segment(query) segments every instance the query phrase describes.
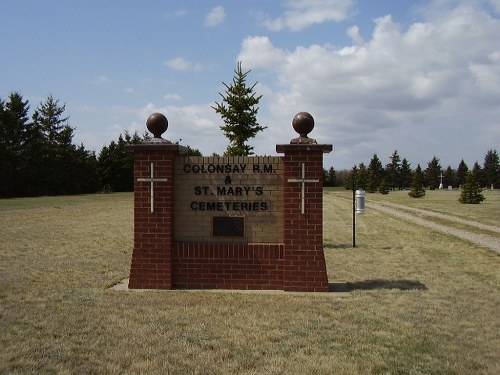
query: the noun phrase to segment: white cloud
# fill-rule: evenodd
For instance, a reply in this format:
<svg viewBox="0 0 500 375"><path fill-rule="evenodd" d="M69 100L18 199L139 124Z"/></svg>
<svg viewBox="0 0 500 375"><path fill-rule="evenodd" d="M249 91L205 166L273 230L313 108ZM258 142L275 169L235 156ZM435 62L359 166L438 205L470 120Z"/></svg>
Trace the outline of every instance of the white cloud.
<svg viewBox="0 0 500 375"><path fill-rule="evenodd" d="M347 29L346 33L356 44L360 45L364 43L364 40L360 33L359 28L358 26L352 26Z"/></svg>
<svg viewBox="0 0 500 375"><path fill-rule="evenodd" d="M202 71L204 68L202 64L192 62L181 57L177 57L166 62L165 65L174 70L187 72L192 71L199 72L197 71Z"/></svg>
<svg viewBox="0 0 500 375"><path fill-rule="evenodd" d="M104 75L100 75L90 80L90 83L96 85L108 84L108 83L112 82L112 79Z"/></svg>
<svg viewBox="0 0 500 375"><path fill-rule="evenodd" d="M182 96L181 96L178 94L172 93L174 94L166 94L164 97L165 100L169 100L178 101L182 100Z"/></svg>
<svg viewBox="0 0 500 375"><path fill-rule="evenodd" d="M116 123L112 125L108 128L108 135L111 139L116 141L119 137L120 135L124 135L127 132L132 135L132 134L137 133L141 135L144 133L144 129L142 125L137 122L131 122L126 126Z"/></svg>
<svg viewBox="0 0 500 375"><path fill-rule="evenodd" d="M246 37L242 42L237 59L243 61L244 69L252 69L250 81L258 80L257 93L263 94L258 119L267 129L250 142L258 154L274 154L275 143L286 143L296 136L291 126L292 115L301 111L309 111L316 119L316 127L310 135L321 143L333 143L335 152L325 155L325 166L343 169L363 161L367 163L376 152L384 164L395 149L415 166L419 163L424 168L433 155L439 156L444 167L458 163L462 157L471 166L476 159L480 160L488 149L498 148L500 109L500 47L497 40L500 33L500 20L474 4L485 4L487 0L440 0L430 3L436 8L441 1L440 11L419 13L420 21L409 25L398 24L398 19L386 16L375 19L372 32L361 23L356 27L344 28L353 41L344 45L316 44L283 47L278 40L263 35ZM85 118L93 117L93 122L110 131L109 124L116 124L114 131L136 129L141 133L145 130L145 121L152 112L160 111L168 117L170 126L164 137L201 150L206 155L224 150L228 143L219 130L221 120L210 107L213 103L180 106L189 99L170 93L162 97L168 102L160 107L152 103L136 108L86 108ZM207 70L206 66L179 57L164 63L171 68L185 72Z"/></svg>
<svg viewBox="0 0 500 375"><path fill-rule="evenodd" d="M167 118L169 122L169 127L162 137L176 143L182 138L181 144L195 148L200 149L204 155L210 155L214 152L222 153L227 146L226 141L219 129L220 118L211 107L212 103L206 103L195 105L180 106L170 105L159 107L151 103L138 110L139 118L146 119L151 114L155 112L163 113Z"/></svg>
<svg viewBox="0 0 500 375"><path fill-rule="evenodd" d="M242 43L241 50L238 56L238 61L242 61L245 65L253 68L257 68L261 67L268 68L281 65L286 57L286 52L274 47L268 37L264 36L253 36L245 38Z"/></svg>
<svg viewBox="0 0 500 375"><path fill-rule="evenodd" d="M168 20L179 18L188 15L190 12L188 10L182 9L178 9L178 10L171 12L167 12L163 14L164 18Z"/></svg>
<svg viewBox="0 0 500 375"><path fill-rule="evenodd" d="M222 134L219 128L221 122L220 118L211 107L212 103L205 103L193 105L169 105L159 106L152 102L139 107L129 106L116 106L97 108L80 108L79 111L83 112L86 117L92 117L94 122L99 126L99 131L78 131L75 143L83 142L85 146L94 150L98 153L102 148L113 140L117 140L119 135L127 131L131 134L136 132L141 135L146 132L146 120L152 113L159 112L164 114L170 123L168 129L162 137L172 142L177 142L182 138L181 144L199 149L206 155L210 155L214 152L223 153L227 146L227 140Z"/></svg>
<svg viewBox="0 0 500 375"><path fill-rule="evenodd" d="M205 18L204 25L207 27L214 27L220 25L224 20L226 16L226 13L224 7L220 6L215 6L217 7L212 8L206 16Z"/></svg>
<svg viewBox="0 0 500 375"><path fill-rule="evenodd" d="M269 18L264 21L264 26L273 31L279 31L284 29L288 29L294 31L298 31L315 24L327 22L339 22L345 20L348 16L353 4L353 0L287 0L285 4L286 9L283 15L276 18Z"/></svg>
<svg viewBox="0 0 500 375"><path fill-rule="evenodd" d="M363 41L357 29L351 28L348 33L358 45L338 48L327 45L298 46L291 52L276 47L268 37L249 37L243 41L239 57L252 69L256 68L276 72L279 84L267 97L271 114L267 120L269 127L287 125L296 112L311 111L317 122L311 137L336 145L336 150L350 148L350 152L336 152L328 156L344 167L363 161L368 162L375 151L383 160L396 149L416 165L429 160L442 149L459 149L465 159L469 153L485 152L496 145L481 146L485 137L493 139L498 132L491 131L500 116L500 46L497 39L500 34L500 20L493 18L479 9L470 7L457 7L438 17L434 15L425 22L415 23L405 30L389 16L376 18L373 33L368 41ZM460 160L446 160L447 153L443 152L443 163L458 163ZM287 128L290 139L294 135Z"/></svg>

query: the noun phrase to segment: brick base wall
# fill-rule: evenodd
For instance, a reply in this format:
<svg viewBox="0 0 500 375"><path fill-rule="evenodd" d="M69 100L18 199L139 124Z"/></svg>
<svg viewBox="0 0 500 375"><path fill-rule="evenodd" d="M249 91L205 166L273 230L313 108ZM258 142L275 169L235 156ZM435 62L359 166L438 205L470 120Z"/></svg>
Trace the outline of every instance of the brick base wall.
<svg viewBox="0 0 500 375"><path fill-rule="evenodd" d="M174 243L173 256L173 287L189 289L245 289L268 290L283 289L283 257L284 245L259 243L254 244L214 243L181 243Z"/></svg>

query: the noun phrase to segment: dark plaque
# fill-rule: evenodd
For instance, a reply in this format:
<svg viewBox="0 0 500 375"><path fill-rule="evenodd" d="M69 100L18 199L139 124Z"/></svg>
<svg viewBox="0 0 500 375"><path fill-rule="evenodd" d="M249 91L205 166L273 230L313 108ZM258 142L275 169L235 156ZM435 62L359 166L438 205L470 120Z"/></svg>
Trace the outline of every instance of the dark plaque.
<svg viewBox="0 0 500 375"><path fill-rule="evenodd" d="M221 216L219 217L213 217L213 236L228 237L244 237L244 217L235 217Z"/></svg>

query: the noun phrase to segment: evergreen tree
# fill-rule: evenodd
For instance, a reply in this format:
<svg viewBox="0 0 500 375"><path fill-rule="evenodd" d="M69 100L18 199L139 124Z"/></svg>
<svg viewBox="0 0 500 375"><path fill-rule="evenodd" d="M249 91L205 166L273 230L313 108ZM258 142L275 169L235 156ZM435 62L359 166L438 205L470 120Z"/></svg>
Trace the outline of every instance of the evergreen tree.
<svg viewBox="0 0 500 375"><path fill-rule="evenodd" d="M39 139L36 152L38 160L33 160L32 166L36 169L31 172L30 176L36 177L32 185L36 187L36 194L72 194L80 192L79 186L81 185L80 181L84 176L77 175L74 162L77 160L77 148L72 143L74 129L68 123L69 117L64 117L65 108L65 104L59 104L59 100L54 99L52 95L49 95L44 102L40 103L33 115L33 132Z"/></svg>
<svg viewBox="0 0 500 375"><path fill-rule="evenodd" d="M332 166L328 171L328 178L329 186L336 186L336 172L334 168Z"/></svg>
<svg viewBox="0 0 500 375"><path fill-rule="evenodd" d="M480 185L478 186L484 186L483 179L484 181L483 175L483 171L479 163L476 161L474 164L471 172L472 172L474 180Z"/></svg>
<svg viewBox="0 0 500 375"><path fill-rule="evenodd" d="M233 156L247 156L253 154L253 148L246 143L249 139L255 137L258 132L262 131L266 128L258 124L256 116L258 111L258 104L262 96L256 96L254 90L257 83L255 83L249 88L245 82L250 71L244 72L242 70L241 62L238 62L231 86L223 82L226 89L225 94L218 93L223 98L222 103L215 102L216 106L212 108L220 115L225 125L220 127L226 137L229 139L230 143L224 155Z"/></svg>
<svg viewBox="0 0 500 375"><path fill-rule="evenodd" d="M360 163L358 169L358 171L356 175L356 183L355 188L357 189L361 189L365 190L367 189L368 181L368 171L364 163Z"/></svg>
<svg viewBox="0 0 500 375"><path fill-rule="evenodd" d="M428 163L428 167L425 171L425 178L426 182L429 187L430 190L433 190L439 186L440 181L440 177L439 177L442 171L440 163L439 164L439 160L435 155L432 160Z"/></svg>
<svg viewBox="0 0 500 375"><path fill-rule="evenodd" d="M401 184L400 180L401 178L400 171L401 173L400 157L396 149L390 157L391 161L392 162L386 165L386 174L388 182L388 188L393 189L400 188Z"/></svg>
<svg viewBox="0 0 500 375"><path fill-rule="evenodd" d="M400 168L399 173L400 179L400 183L399 188L401 189L405 189L410 187L411 186L412 176L411 164L408 162L406 158L403 158Z"/></svg>
<svg viewBox="0 0 500 375"><path fill-rule="evenodd" d="M19 195L24 196L33 196L47 194L49 193L41 191L41 186L44 186L44 183L47 178L47 171L46 171L48 155L48 150L47 143L40 127L34 122L28 122L25 126L25 142L23 146L23 152L25 165L19 177L19 182L22 187L19 191Z"/></svg>
<svg viewBox="0 0 500 375"><path fill-rule="evenodd" d="M354 165L350 172L349 172L344 180L344 186L346 190L352 190L353 186L353 182L355 185L358 172L358 169L356 165Z"/></svg>
<svg viewBox="0 0 500 375"><path fill-rule="evenodd" d="M375 192L379 187L383 177L384 172L383 169L382 164L376 153L374 154L369 164L367 171L366 190L371 193Z"/></svg>
<svg viewBox="0 0 500 375"><path fill-rule="evenodd" d="M28 100L24 101L22 96L19 92L14 92L9 95L7 102L1 101L0 108L0 196L7 197L18 196L22 195L23 188L22 177L26 172L26 159L27 153L25 149L26 141L26 127L29 122L28 112L29 110Z"/></svg>
<svg viewBox="0 0 500 375"><path fill-rule="evenodd" d="M37 107L32 116L33 121L29 121L28 113L29 109L28 101L24 101L20 93L11 93L8 102L0 101L0 179L0 196L30 196L54 194L72 194L85 192L89 193L97 191L96 166L96 160L94 154L85 150L82 144L79 148L72 144L73 130L67 123L68 118L63 116L65 105L61 105L51 95Z"/></svg>
<svg viewBox="0 0 500 375"><path fill-rule="evenodd" d="M72 164L74 171L73 176L76 177L73 184L73 193L84 194L96 193L100 189L98 171L98 164L95 152L86 150L82 143L80 146L76 148L72 154Z"/></svg>
<svg viewBox="0 0 500 375"><path fill-rule="evenodd" d="M199 149L193 148L189 146L185 146L186 148L185 150L181 150L179 153L180 156L203 156L201 151Z"/></svg>
<svg viewBox="0 0 500 375"><path fill-rule="evenodd" d="M458 166L456 175L457 181L457 183L459 187L463 185L465 183L467 175L469 171L467 164L465 163L463 159L462 159Z"/></svg>
<svg viewBox="0 0 500 375"><path fill-rule="evenodd" d="M336 185L334 186L345 186L346 182L346 180L348 177L350 173L350 171L346 169L342 169L344 170L335 171Z"/></svg>
<svg viewBox="0 0 500 375"><path fill-rule="evenodd" d="M383 194L384 195L389 194L389 192L390 190L385 178L383 178L378 189L379 193Z"/></svg>
<svg viewBox="0 0 500 375"><path fill-rule="evenodd" d="M449 186L456 186L456 180L457 182L456 173L451 167L452 166L448 166L444 174L443 183L443 187L446 188Z"/></svg>
<svg viewBox="0 0 500 375"><path fill-rule="evenodd" d="M126 191L133 191L134 187L133 172L134 165L132 153L126 150L126 145L136 144L142 142L145 137L141 138L136 132L132 136L126 131L124 135L120 134L117 142L113 141L108 145L102 148L98 158L98 172L101 188L105 191L121 192Z"/></svg>
<svg viewBox="0 0 500 375"><path fill-rule="evenodd" d="M496 150L489 150L485 156L484 161L483 170L483 174L486 186L489 188L492 187L494 188L500 186L500 163L498 154Z"/></svg>
<svg viewBox="0 0 500 375"><path fill-rule="evenodd" d="M333 167L332 166L329 170L325 169L323 169L323 186L327 187L331 187L335 186L336 180L336 175L335 171Z"/></svg>
<svg viewBox="0 0 500 375"><path fill-rule="evenodd" d="M459 198L459 202L465 204L479 204L485 199L479 186L479 184L475 178L473 173L469 172L467 175L466 181L462 188L461 193Z"/></svg>
<svg viewBox="0 0 500 375"><path fill-rule="evenodd" d="M416 169L413 175L411 189L408 195L413 198L420 198L424 196L425 196L425 191L423 187L423 174L420 165L418 164Z"/></svg>

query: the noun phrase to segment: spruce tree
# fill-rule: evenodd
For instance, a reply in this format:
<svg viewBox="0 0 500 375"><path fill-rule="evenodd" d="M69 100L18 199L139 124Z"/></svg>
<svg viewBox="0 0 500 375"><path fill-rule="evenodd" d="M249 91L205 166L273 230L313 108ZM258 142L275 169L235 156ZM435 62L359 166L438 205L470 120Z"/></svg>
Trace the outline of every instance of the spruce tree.
<svg viewBox="0 0 500 375"><path fill-rule="evenodd" d="M411 168L411 164L408 162L406 158L404 158L401 163L400 170L399 169L400 183L399 188L402 189L409 188L411 184L412 174Z"/></svg>
<svg viewBox="0 0 500 375"><path fill-rule="evenodd" d="M249 139L255 137L258 132L262 131L266 128L258 124L256 116L259 108L257 106L262 96L256 96L254 90L257 82L248 88L246 81L248 75L250 71L243 72L242 67L242 63L238 62L237 66L234 72L233 82L229 85L223 82L226 89L225 94L219 93L222 98L222 102L212 107L221 117L225 125L219 126L230 142L225 152L226 156L247 156L253 154L253 148L246 143Z"/></svg>
<svg viewBox="0 0 500 375"><path fill-rule="evenodd" d="M369 175L368 171L364 163L360 163L359 166L356 176L356 184L355 188L357 189L361 189L366 190L367 188L368 183Z"/></svg>
<svg viewBox="0 0 500 375"><path fill-rule="evenodd" d="M355 185L356 181L358 172L358 169L356 165L354 165L352 169L348 173L345 179L344 180L344 186L346 190L352 190L353 186L353 182Z"/></svg>
<svg viewBox="0 0 500 375"><path fill-rule="evenodd" d="M483 186L485 185L483 179L484 181L484 175L483 170L477 160L474 164L471 172L472 172L474 179L479 185L479 186Z"/></svg>
<svg viewBox="0 0 500 375"><path fill-rule="evenodd" d="M101 189L106 192L116 192L133 191L134 185L133 175L134 163L133 154L126 150L126 146L129 145L140 143L144 140L145 136L142 138L135 132L132 136L126 131L124 135L120 134L117 142L111 141L109 145L103 147L99 155L98 162L98 172Z"/></svg>
<svg viewBox="0 0 500 375"><path fill-rule="evenodd" d="M380 184L378 189L379 193L383 194L384 195L389 194L389 192L390 190L385 178L383 178Z"/></svg>
<svg viewBox="0 0 500 375"><path fill-rule="evenodd" d="M456 186L456 180L457 182L456 173L451 166L448 166L444 174L443 185L443 186L445 189L449 186Z"/></svg>
<svg viewBox="0 0 500 375"><path fill-rule="evenodd" d="M367 175L366 190L371 193L376 192L379 187L383 177L384 173L383 167L381 162L377 155L378 154L374 154L369 164L367 171L368 171Z"/></svg>
<svg viewBox="0 0 500 375"><path fill-rule="evenodd" d="M36 129L43 135L44 141L44 158L43 175L40 179L39 194L73 194L82 192L82 186L87 184L82 181L84 177L79 172L77 166L84 154L72 142L74 130L68 123L69 117L63 116L66 109L65 104L60 104L58 100L51 95L49 95L44 102L41 102L33 114L33 123ZM86 153L87 158L93 158L92 153Z"/></svg>
<svg viewBox="0 0 500 375"><path fill-rule="evenodd" d="M439 186L440 181L440 177L439 177L442 171L441 166L439 162L439 160L435 155L432 160L428 163L428 167L425 171L425 178L430 190L433 190Z"/></svg>
<svg viewBox="0 0 500 375"><path fill-rule="evenodd" d="M413 176L411 189L408 195L413 198L420 198L424 196L425 196L425 191L423 187L423 174L420 165L418 164Z"/></svg>
<svg viewBox="0 0 500 375"><path fill-rule="evenodd" d="M59 194L91 193L97 191L97 174L95 154L84 149L83 144L79 148L72 144L73 130L67 123L68 118L63 116L65 105L60 105L58 101L50 95L45 102L41 103L34 112L30 122L28 114L29 109L28 100L24 101L21 95L15 92L10 95L7 102L0 100L0 196L31 196Z"/></svg>
<svg viewBox="0 0 500 375"><path fill-rule="evenodd" d="M386 165L386 174L388 181L388 188L392 189L399 188L401 183L400 181L401 179L400 173L401 171L400 158L396 149L390 157L391 161L392 162Z"/></svg>
<svg viewBox="0 0 500 375"><path fill-rule="evenodd" d="M484 161L483 170L483 174L486 186L489 188L491 187L496 188L500 183L500 163L498 154L496 150L489 150L485 156Z"/></svg>
<svg viewBox="0 0 500 375"><path fill-rule="evenodd" d="M459 198L459 202L465 204L479 204L486 198L482 195L482 191L477 180L476 179L473 173L469 172L467 175L466 181L462 188L461 193Z"/></svg>
<svg viewBox="0 0 500 375"><path fill-rule="evenodd" d="M457 179L457 183L460 188L465 182L469 171L467 164L464 161L463 159L462 159L457 169L457 173L456 175Z"/></svg>
<svg viewBox="0 0 500 375"><path fill-rule="evenodd" d="M334 168L332 166L328 171L328 176L329 186L333 186L332 187L336 185L336 172Z"/></svg>
<svg viewBox="0 0 500 375"><path fill-rule="evenodd" d="M29 109L29 105L27 100L25 101L20 93L16 92L12 92L9 96L7 102L1 101L0 104L0 196L6 197L17 196L23 196L25 185L23 180L27 172L27 162L26 158L29 153L26 147L26 134L29 121L28 113Z"/></svg>

